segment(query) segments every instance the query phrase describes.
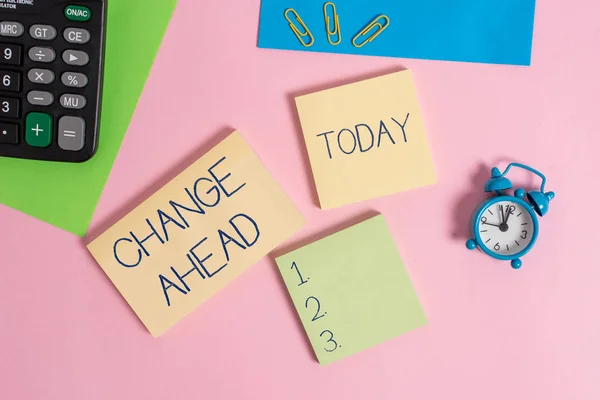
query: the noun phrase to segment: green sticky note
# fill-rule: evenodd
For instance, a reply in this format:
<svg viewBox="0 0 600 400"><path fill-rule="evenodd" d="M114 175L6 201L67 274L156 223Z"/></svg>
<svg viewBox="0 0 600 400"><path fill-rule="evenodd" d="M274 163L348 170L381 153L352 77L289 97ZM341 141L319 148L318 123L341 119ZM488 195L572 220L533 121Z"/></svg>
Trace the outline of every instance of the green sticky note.
<svg viewBox="0 0 600 400"><path fill-rule="evenodd" d="M324 365L334 362L426 324L427 320L403 263L396 248L384 218L380 215L275 259L319 362Z"/></svg>
<svg viewBox="0 0 600 400"><path fill-rule="evenodd" d="M16 209L80 236L84 236L133 114L176 4L176 0L148 0L143 2L127 0L110 0L108 4L106 50L100 135L98 151L91 160L80 164L47 162L5 158L0 158L0 203Z"/></svg>

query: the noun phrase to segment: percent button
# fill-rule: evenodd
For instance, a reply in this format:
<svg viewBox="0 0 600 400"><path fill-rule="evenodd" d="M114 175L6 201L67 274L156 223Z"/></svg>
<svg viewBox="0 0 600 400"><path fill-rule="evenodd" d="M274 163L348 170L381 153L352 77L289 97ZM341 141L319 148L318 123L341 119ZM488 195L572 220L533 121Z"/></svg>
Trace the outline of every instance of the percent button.
<svg viewBox="0 0 600 400"><path fill-rule="evenodd" d="M66 72L62 75L61 80L64 85L68 87L83 88L88 84L88 80L87 76L81 73L71 72Z"/></svg>

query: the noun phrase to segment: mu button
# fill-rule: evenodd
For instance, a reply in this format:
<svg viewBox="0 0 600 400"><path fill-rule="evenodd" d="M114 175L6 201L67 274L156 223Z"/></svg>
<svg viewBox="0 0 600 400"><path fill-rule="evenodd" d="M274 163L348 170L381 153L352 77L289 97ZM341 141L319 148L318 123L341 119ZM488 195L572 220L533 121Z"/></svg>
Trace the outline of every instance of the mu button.
<svg viewBox="0 0 600 400"><path fill-rule="evenodd" d="M35 147L48 147L52 141L52 134L53 120L50 115L42 113L33 112L28 114L26 120L25 139L28 145Z"/></svg>

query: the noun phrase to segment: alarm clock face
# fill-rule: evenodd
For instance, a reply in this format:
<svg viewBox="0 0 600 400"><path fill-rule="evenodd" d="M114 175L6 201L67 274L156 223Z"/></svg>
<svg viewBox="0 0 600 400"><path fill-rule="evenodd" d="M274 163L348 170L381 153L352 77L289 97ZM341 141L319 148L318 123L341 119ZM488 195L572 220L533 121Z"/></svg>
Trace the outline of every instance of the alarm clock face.
<svg viewBox="0 0 600 400"><path fill-rule="evenodd" d="M537 220L531 207L523 200L507 196L503 196L486 203L477 215L477 220L474 224L475 233L480 245L486 253L499 258L515 258L527 252L534 245L537 238Z"/></svg>

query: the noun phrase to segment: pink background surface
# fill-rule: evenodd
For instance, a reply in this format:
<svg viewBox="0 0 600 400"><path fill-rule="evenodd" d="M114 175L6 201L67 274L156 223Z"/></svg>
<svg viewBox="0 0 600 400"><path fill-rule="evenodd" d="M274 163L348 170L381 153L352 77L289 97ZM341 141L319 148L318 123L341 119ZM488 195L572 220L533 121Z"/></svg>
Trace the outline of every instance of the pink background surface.
<svg viewBox="0 0 600 400"><path fill-rule="evenodd" d="M325 368L317 364L275 266L267 257L158 340L153 339L87 252L81 239L5 207L0 207L0 392L3 399L359 399L600 399L600 324L596 308L600 301L599 234L600 214L594 201L600 197L598 178L600 139L597 120L600 88L599 9L597 1L539 1L531 68L261 50L256 47L259 0L180 1L164 43L96 213L90 235L96 235L201 154L232 128L239 129L307 218L307 226L284 246L293 246L349 225L375 212L384 213L430 321L429 325ZM413 69L439 177L438 185L323 213L317 207L309 167L291 99L293 95L403 68ZM548 215L541 220L540 240L520 271L463 248L469 215L483 195L482 187L491 166L517 160L540 168L549 178L548 189L558 192ZM537 181L517 174L514 182L533 186Z"/></svg>

